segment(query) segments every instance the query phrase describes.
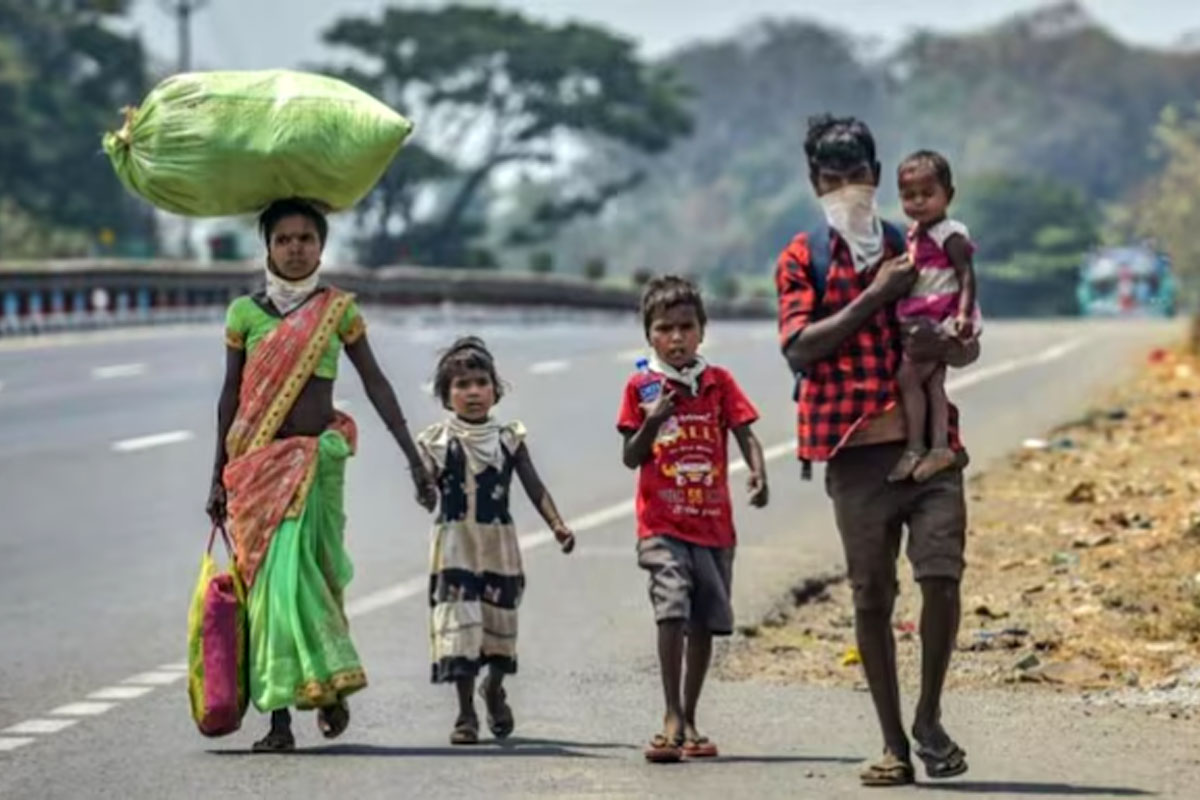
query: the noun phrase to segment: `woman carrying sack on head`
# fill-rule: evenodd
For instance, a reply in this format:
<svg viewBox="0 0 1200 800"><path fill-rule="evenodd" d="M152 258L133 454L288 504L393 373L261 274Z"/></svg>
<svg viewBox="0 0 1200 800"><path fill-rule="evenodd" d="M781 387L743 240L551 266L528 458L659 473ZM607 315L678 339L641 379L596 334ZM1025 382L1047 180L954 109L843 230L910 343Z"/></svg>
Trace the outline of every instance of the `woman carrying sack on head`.
<svg viewBox="0 0 1200 800"><path fill-rule="evenodd" d="M258 219L268 250L265 291L235 299L227 312L227 368L218 410L218 437L212 485L207 510L216 525L227 520L235 542L237 570L248 591L250 698L259 711L271 711L271 731L253 746L256 751L285 751L295 749L289 708L318 709L318 725L327 739L340 735L350 722L346 696L366 685L366 678L349 632L342 599L353 570L344 546L344 468L357 443L354 420L334 408L332 391L342 347L361 377L366 393L408 460L419 504L432 511L436 502L436 490L421 461L390 383L381 371L368 344L364 321L351 295L318 283L318 270L328 228L324 214L305 201L290 199L273 202Z"/></svg>

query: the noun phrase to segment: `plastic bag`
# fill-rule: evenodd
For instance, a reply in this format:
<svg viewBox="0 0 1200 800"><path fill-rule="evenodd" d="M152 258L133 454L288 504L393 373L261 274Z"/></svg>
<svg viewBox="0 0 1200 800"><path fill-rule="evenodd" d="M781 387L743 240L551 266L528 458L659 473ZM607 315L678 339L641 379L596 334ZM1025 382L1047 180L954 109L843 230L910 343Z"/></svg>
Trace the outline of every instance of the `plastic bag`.
<svg viewBox="0 0 1200 800"><path fill-rule="evenodd" d="M162 210L190 216L225 216L256 213L277 199L300 196L335 212L353 206L373 188L413 129L410 122L371 96L339 80L325 76L287 70L186 73L166 79L153 90L138 109L127 109L123 129L106 134L102 143L124 185Z"/></svg>
<svg viewBox="0 0 1200 800"><path fill-rule="evenodd" d="M233 564L225 571L219 570L212 555L212 546L219 530L229 553L233 550L223 529L214 529L208 543L188 614L188 688L192 715L201 734L214 737L226 735L237 731L248 705L248 634L245 590Z"/></svg>

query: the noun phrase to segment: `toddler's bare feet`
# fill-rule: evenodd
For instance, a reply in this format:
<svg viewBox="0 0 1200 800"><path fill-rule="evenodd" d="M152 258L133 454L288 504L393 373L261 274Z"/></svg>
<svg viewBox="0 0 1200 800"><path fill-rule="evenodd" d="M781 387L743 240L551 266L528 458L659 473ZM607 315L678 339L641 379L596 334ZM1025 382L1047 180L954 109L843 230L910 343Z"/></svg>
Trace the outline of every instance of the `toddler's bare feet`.
<svg viewBox="0 0 1200 800"><path fill-rule="evenodd" d="M955 465L957 461L957 456L951 448L934 448L922 458L912 474L913 479L919 483L927 481L940 472Z"/></svg>
<svg viewBox="0 0 1200 800"><path fill-rule="evenodd" d="M925 455L923 451L909 449L906 450L888 476L888 481L893 483L905 481L912 477Z"/></svg>

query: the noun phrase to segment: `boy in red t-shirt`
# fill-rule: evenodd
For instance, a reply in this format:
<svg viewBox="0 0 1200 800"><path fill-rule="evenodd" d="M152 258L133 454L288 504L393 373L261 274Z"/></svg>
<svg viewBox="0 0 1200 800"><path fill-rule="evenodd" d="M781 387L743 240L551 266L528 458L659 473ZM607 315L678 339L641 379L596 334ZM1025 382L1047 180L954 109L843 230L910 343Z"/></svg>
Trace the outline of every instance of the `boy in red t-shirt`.
<svg viewBox="0 0 1200 800"><path fill-rule="evenodd" d="M643 328L655 354L626 384L617 426L624 437L623 461L629 469L640 468L636 502L639 565L650 573L650 596L658 625L658 650L666 707L663 731L653 737L644 754L649 761L661 762L718 755L716 746L697 731L695 712L712 652L712 636L732 634L733 618L730 596L733 557L736 541L728 483L727 433L731 430L749 467L750 504L761 509L768 503L768 489L762 447L750 428L759 415L728 370L707 364L697 352L705 334L706 316L700 293L691 282L671 275L650 280L642 297ZM686 648L686 683L681 679Z"/></svg>

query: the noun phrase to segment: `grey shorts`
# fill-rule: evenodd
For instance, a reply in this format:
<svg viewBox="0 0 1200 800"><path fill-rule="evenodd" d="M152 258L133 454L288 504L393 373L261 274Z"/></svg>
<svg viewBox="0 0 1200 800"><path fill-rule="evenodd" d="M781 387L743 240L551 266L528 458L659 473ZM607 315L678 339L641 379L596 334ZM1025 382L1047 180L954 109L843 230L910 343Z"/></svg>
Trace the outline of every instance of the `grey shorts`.
<svg viewBox="0 0 1200 800"><path fill-rule="evenodd" d="M695 545L666 535L639 539L637 546L638 565L649 572L649 593L657 622L672 620L686 620L690 628L707 631L714 635L732 634L734 622L731 600L732 571L734 548L714 548Z"/></svg>
<svg viewBox="0 0 1200 800"><path fill-rule="evenodd" d="M826 467L826 492L833 501L837 525L841 536L856 608L872 609L886 606L895 595L897 583L896 565L904 531L907 527L907 554L917 581L933 578L962 579L967 519L962 470L955 468L945 470L921 485L910 480L891 484L886 477L904 452L903 443L843 448Z"/></svg>

